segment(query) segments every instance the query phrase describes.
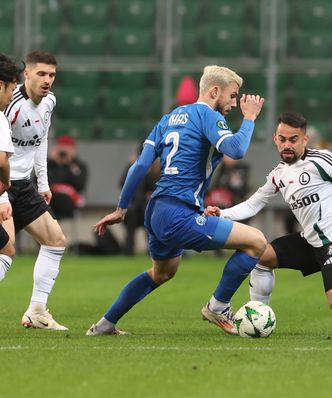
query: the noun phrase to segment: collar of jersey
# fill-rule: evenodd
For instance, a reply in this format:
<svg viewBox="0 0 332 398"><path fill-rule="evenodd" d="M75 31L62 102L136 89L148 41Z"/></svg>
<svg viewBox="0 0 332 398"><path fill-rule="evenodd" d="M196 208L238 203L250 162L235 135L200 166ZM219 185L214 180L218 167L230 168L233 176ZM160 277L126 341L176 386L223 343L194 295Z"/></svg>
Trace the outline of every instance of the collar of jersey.
<svg viewBox="0 0 332 398"><path fill-rule="evenodd" d="M197 100L196 104L200 104L208 106L209 108L213 110L213 108L208 104L202 101L200 101L198 102Z"/></svg>
<svg viewBox="0 0 332 398"><path fill-rule="evenodd" d="M29 99L29 97L26 91L25 85L23 84L22 84L19 89L25 99Z"/></svg>

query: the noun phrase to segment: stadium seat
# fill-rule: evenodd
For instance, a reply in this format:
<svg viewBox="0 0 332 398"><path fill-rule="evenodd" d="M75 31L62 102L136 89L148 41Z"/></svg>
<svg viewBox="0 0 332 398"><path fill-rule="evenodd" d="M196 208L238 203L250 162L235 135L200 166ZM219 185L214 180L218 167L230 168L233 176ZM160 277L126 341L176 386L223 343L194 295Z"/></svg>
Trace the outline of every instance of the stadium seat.
<svg viewBox="0 0 332 398"><path fill-rule="evenodd" d="M332 88L332 80L331 73L319 73L318 69L312 68L314 69L310 69L305 73L295 73L292 77L292 82L295 90L298 91L312 91L310 92L317 91L326 91L324 90L330 91Z"/></svg>
<svg viewBox="0 0 332 398"><path fill-rule="evenodd" d="M87 71L85 67L83 66L71 71L61 71L57 73L57 83L61 82L61 86L66 87L76 88L76 90L80 90L80 88L94 92L98 91L102 82L101 78L102 76L101 72Z"/></svg>
<svg viewBox="0 0 332 398"><path fill-rule="evenodd" d="M301 0L297 10L298 16L299 27L303 29L323 29L321 28L329 29L331 28L332 14L332 4L330 0L314 0L316 1L308 0Z"/></svg>
<svg viewBox="0 0 332 398"><path fill-rule="evenodd" d="M290 45L288 49L289 56L297 56L301 58L328 58L332 57L332 37L330 29L313 29L311 30L307 29L305 30L301 30L294 34L293 38L294 42L294 47Z"/></svg>
<svg viewBox="0 0 332 398"><path fill-rule="evenodd" d="M245 50L244 45L244 32L243 27L239 26L228 26L218 23L220 24L210 24L203 27L201 32L202 36L202 50L204 55L210 57L237 57L242 56Z"/></svg>
<svg viewBox="0 0 332 398"><path fill-rule="evenodd" d="M140 56L138 57L150 56L154 54L154 49L155 49L153 37L153 31L149 28L131 28L116 28L112 29L111 36L111 49L112 55L123 56Z"/></svg>
<svg viewBox="0 0 332 398"><path fill-rule="evenodd" d="M103 101L104 102L103 106L105 118L135 119L143 120L146 114L147 109L146 108L145 96L145 92L141 90L133 90L113 89L109 89L105 94Z"/></svg>
<svg viewBox="0 0 332 398"><path fill-rule="evenodd" d="M52 26L48 27L42 26L39 34L35 35L32 40L35 48L41 48L45 51L51 52L52 54L57 54L61 52L61 33L59 29Z"/></svg>
<svg viewBox="0 0 332 398"><path fill-rule="evenodd" d="M70 55L99 56L103 56L108 54L108 33L105 27L92 28L94 29L80 28L70 29L65 36L65 49L66 53Z"/></svg>
<svg viewBox="0 0 332 398"><path fill-rule="evenodd" d="M48 1L44 2L38 1L35 9L38 20L38 24L43 27L51 29L49 28L53 27L54 29L58 29L60 24L62 23L62 19L65 13L64 7L61 2Z"/></svg>
<svg viewBox="0 0 332 398"><path fill-rule="evenodd" d="M194 28L196 29L198 24L201 20L202 10L202 5L201 1L195 2L197 3L194 7L191 0L178 0L175 5L176 17L178 20L182 29L189 28L193 29Z"/></svg>
<svg viewBox="0 0 332 398"><path fill-rule="evenodd" d="M0 52L5 54L8 55L13 55L14 53L14 49L13 32L11 28L5 27L0 26L1 47L1 48Z"/></svg>
<svg viewBox="0 0 332 398"><path fill-rule="evenodd" d="M11 31L14 25L15 7L15 1L4 1L1 3L0 12L0 27L3 28L5 27L10 28L10 32ZM4 36L1 36L1 41L3 37Z"/></svg>
<svg viewBox="0 0 332 398"><path fill-rule="evenodd" d="M94 120L81 120L78 118L70 118L56 117L52 124L54 131L55 138L62 135L67 134L79 140L92 140L96 138L96 126Z"/></svg>
<svg viewBox="0 0 332 398"><path fill-rule="evenodd" d="M99 129L98 134L98 138L103 140L135 140L135 141L144 139L146 134L141 120L135 120L129 121L126 119L113 119L109 120L105 119Z"/></svg>
<svg viewBox="0 0 332 398"><path fill-rule="evenodd" d="M117 0L114 4L114 9L112 13L114 23L118 27L153 27L155 23L155 10L156 0Z"/></svg>
<svg viewBox="0 0 332 398"><path fill-rule="evenodd" d="M116 88L126 90L145 89L149 82L149 77L150 77L148 72L136 72L134 68L129 66L120 71L112 72L105 73L104 80L108 84L110 89Z"/></svg>
<svg viewBox="0 0 332 398"><path fill-rule="evenodd" d="M97 115L99 110L98 103L99 98L95 90L89 90L81 88L80 89L71 87L58 87L55 92L57 98L57 102L56 113L59 117L68 118L88 119L93 120Z"/></svg>
<svg viewBox="0 0 332 398"><path fill-rule="evenodd" d="M180 57L194 57L198 55L200 51L198 33L197 28L193 28L183 27L180 32L176 39L177 41L176 50L175 54Z"/></svg>
<svg viewBox="0 0 332 398"><path fill-rule="evenodd" d="M293 110L302 113L309 120L314 119L327 120L331 112L332 106L332 102L330 92L310 91L297 91L292 94L291 100L291 110Z"/></svg>
<svg viewBox="0 0 332 398"><path fill-rule="evenodd" d="M76 27L96 27L106 25L109 19L109 2L106 0L98 0L98 2L91 0L70 0L67 9L68 22Z"/></svg>
<svg viewBox="0 0 332 398"><path fill-rule="evenodd" d="M204 21L208 23L218 23L221 27L225 21L228 24L245 24L246 8L246 0L221 0L208 0L206 8L204 6L205 16Z"/></svg>

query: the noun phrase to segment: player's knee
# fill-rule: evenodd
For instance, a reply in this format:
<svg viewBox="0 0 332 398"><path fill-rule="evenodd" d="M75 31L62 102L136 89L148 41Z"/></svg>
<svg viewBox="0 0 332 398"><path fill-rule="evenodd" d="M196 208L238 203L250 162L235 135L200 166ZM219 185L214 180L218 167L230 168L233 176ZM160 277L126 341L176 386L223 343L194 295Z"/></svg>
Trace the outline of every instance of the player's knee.
<svg viewBox="0 0 332 398"><path fill-rule="evenodd" d="M16 253L15 246L10 242L8 242L6 246L1 249L0 254L6 255L7 256L11 258L15 258L14 257Z"/></svg>
<svg viewBox="0 0 332 398"><path fill-rule="evenodd" d="M261 257L267 247L267 241L264 235L260 230L256 229L253 231L252 242L250 250L251 251L250 255L257 257Z"/></svg>
<svg viewBox="0 0 332 398"><path fill-rule="evenodd" d="M6 253L5 254L10 257L13 258L15 257L16 251L15 247L11 244L10 244L6 250Z"/></svg>
<svg viewBox="0 0 332 398"><path fill-rule="evenodd" d="M157 281L158 284L162 284L167 282L174 277L176 272L170 271L166 272L158 273L158 275L156 277Z"/></svg>
<svg viewBox="0 0 332 398"><path fill-rule="evenodd" d="M43 242L42 244L49 246L62 247L67 247L67 240L64 234L62 232L60 233L52 236L52 238L48 241Z"/></svg>
<svg viewBox="0 0 332 398"><path fill-rule="evenodd" d="M175 276L176 272L176 270L172 269L161 269L163 270L158 269L154 269L152 268L149 273L154 282L159 285L163 284L167 282Z"/></svg>

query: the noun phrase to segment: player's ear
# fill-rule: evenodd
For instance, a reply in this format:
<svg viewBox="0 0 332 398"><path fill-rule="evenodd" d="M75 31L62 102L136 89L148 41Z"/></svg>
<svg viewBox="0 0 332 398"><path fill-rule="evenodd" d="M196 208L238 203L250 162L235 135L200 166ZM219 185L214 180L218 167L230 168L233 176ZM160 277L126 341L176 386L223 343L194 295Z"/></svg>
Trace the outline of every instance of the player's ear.
<svg viewBox="0 0 332 398"><path fill-rule="evenodd" d="M304 136L304 140L306 146L309 140L309 138L308 134L305 133Z"/></svg>

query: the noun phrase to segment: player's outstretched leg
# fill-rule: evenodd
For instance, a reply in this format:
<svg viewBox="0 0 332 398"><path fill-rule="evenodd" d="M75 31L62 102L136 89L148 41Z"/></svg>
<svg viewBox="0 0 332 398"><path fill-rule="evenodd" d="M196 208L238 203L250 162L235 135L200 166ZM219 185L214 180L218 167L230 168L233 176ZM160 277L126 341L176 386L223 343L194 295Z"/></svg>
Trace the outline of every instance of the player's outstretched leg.
<svg viewBox="0 0 332 398"><path fill-rule="evenodd" d="M151 292L159 286L153 281L147 271L137 276L124 287L115 301L104 316L95 324L92 325L86 333L87 336L110 335L125 335L129 333L117 328L116 324L120 318L128 312L134 305L140 301Z"/></svg>
<svg viewBox="0 0 332 398"><path fill-rule="evenodd" d="M180 256L176 256L168 259L152 261L152 266L149 270L138 275L124 287L115 301L105 315L95 324L90 327L86 334L87 336L110 335L116 335L121 336L129 333L117 328L116 324L131 308L146 296L164 283L168 281L176 274L180 261Z"/></svg>

